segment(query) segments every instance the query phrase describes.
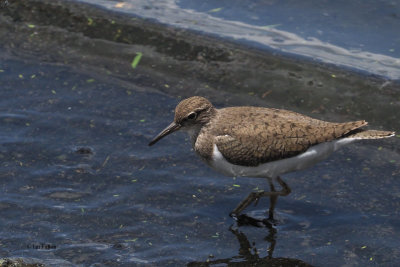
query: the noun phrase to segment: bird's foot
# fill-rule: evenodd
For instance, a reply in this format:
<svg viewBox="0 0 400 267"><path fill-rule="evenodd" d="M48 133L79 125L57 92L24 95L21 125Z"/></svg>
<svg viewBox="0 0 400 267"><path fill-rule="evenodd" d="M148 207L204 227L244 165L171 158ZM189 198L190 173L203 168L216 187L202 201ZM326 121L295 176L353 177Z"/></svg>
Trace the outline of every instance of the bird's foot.
<svg viewBox="0 0 400 267"><path fill-rule="evenodd" d="M277 225L277 220L274 219L273 215L269 214L269 218L257 218L247 214L245 214L237 213L233 211L228 215L231 217L236 221L238 226L244 226L244 225L260 227L265 227L269 228L273 227Z"/></svg>
<svg viewBox="0 0 400 267"><path fill-rule="evenodd" d="M270 221L270 219L264 218L266 219L261 219L252 217L246 214L241 214L234 217L237 223L237 225L238 227L243 226L253 226L263 228L272 228L276 226L276 224L274 221Z"/></svg>

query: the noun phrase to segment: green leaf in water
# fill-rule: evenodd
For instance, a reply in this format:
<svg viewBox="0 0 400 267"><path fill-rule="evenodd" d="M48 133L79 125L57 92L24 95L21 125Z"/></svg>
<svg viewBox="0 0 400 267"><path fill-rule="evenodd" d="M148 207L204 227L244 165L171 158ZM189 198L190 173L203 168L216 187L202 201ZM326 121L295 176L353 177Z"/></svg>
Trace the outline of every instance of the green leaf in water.
<svg viewBox="0 0 400 267"><path fill-rule="evenodd" d="M222 10L222 8L214 8L216 9L212 9L207 12L212 13L218 12Z"/></svg>
<svg viewBox="0 0 400 267"><path fill-rule="evenodd" d="M133 60L131 64L131 66L134 70L136 68L140 61L142 56L142 53L141 52L137 52L136 55Z"/></svg>
<svg viewBox="0 0 400 267"><path fill-rule="evenodd" d="M219 233L217 232L216 231L215 235L211 236L214 238L218 238L219 237Z"/></svg>

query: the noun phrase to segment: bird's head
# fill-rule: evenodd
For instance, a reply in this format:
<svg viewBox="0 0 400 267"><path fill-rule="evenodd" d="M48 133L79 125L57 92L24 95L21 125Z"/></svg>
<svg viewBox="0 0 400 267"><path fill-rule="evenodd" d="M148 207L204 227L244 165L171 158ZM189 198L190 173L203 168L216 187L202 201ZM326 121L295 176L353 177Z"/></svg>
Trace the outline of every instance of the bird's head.
<svg viewBox="0 0 400 267"><path fill-rule="evenodd" d="M213 106L206 98L198 96L194 96L183 100L179 103L175 109L174 121L156 136L152 140L149 144L149 146L153 145L162 138L167 135L181 129L187 131L194 131L201 128L205 124L209 122L215 110Z"/></svg>

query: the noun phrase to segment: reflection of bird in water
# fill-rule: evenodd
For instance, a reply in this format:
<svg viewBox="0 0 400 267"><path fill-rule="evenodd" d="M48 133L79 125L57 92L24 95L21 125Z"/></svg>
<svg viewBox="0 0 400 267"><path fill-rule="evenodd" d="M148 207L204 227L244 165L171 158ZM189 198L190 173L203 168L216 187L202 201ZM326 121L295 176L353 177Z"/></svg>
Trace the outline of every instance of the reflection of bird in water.
<svg viewBox="0 0 400 267"><path fill-rule="evenodd" d="M239 251L239 255L231 258L223 259L218 259L212 260L208 259L204 262L191 262L186 265L189 267L218 266L235 266L239 267L258 266L270 266L274 267L281 266L285 266L312 267L312 265L297 259L289 258L280 258L282 257L274 258L272 256L276 242L276 229L272 227L269 228L269 233L264 239L271 244L267 250L268 254L267 256L263 258L259 256L259 252L255 246L255 244L252 245L244 233L238 230L231 227L229 230L235 235L238 241L240 246Z"/></svg>

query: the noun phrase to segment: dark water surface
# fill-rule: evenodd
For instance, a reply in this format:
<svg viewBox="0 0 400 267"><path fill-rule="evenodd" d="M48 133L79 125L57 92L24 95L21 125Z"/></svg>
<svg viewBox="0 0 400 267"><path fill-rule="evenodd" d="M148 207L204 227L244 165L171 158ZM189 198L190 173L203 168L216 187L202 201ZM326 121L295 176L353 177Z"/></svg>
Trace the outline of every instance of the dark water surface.
<svg viewBox="0 0 400 267"><path fill-rule="evenodd" d="M181 32L144 23L145 32L140 32L138 24L130 24L121 17L92 9L42 1L26 1L27 5L14 3L1 17L0 37L11 36L1 39L0 84L0 189L0 257L21 258L27 262L42 262L49 266L225 266L229 263L236 266L266 265L301 266L393 266L400 263L400 168L399 137L383 140L358 142L342 149L323 162L307 170L285 175L284 179L292 188L292 194L277 201L277 226L271 229L237 225L227 214L254 188L267 188L267 182L261 179L227 178L209 169L195 156L185 134L174 134L150 148L146 143L172 120L174 107L182 97L197 94L207 96L219 107L231 105L258 105L290 108L320 118L341 121L361 119L369 120L374 128L400 131L398 115L400 96L399 85L321 65L314 65L252 51ZM269 202L265 199L247 211L254 217L264 217ZM131 67L132 58L140 51L144 56L135 69ZM92 27L82 14L92 19L96 25ZM140 35L149 44L133 38ZM51 10L52 6L61 7L57 13ZM119 28L121 37L113 39ZM52 22L52 13L59 15ZM157 41L145 36L157 36Z"/></svg>

